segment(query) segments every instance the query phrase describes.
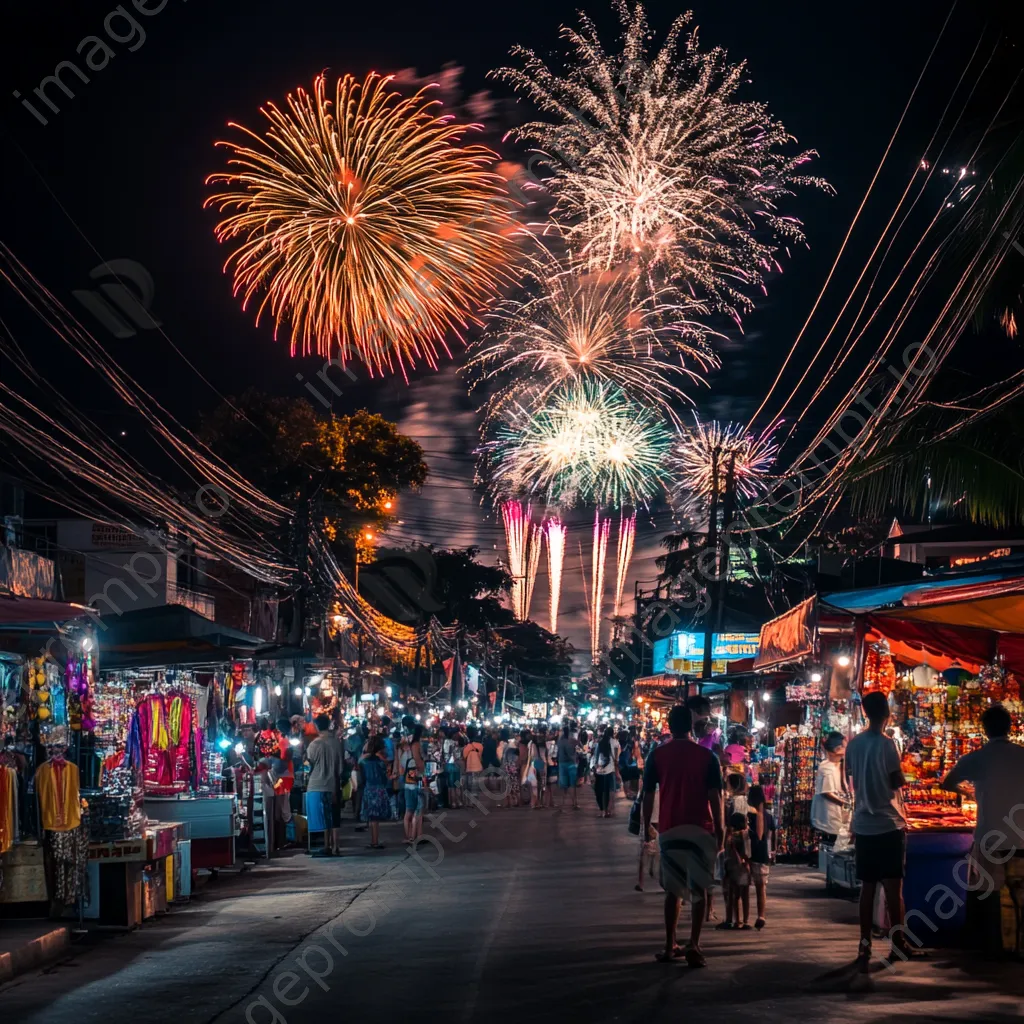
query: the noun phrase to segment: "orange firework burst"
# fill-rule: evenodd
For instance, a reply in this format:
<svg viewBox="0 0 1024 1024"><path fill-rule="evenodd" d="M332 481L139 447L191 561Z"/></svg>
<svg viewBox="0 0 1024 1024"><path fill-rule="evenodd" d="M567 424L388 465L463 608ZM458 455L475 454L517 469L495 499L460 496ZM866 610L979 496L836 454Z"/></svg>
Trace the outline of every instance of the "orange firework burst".
<svg viewBox="0 0 1024 1024"><path fill-rule="evenodd" d="M219 241L237 243L225 267L233 269L235 294L242 296L244 309L258 295L257 323L268 307L278 329L287 324L292 351L363 360L373 374L408 369L423 361L435 368L448 331L458 334L494 296L506 277L517 229L503 178L492 170L498 157L487 147L462 143L471 125L455 124L423 90L406 99L389 87L392 78L371 73L362 83L347 75L336 83L332 98L323 74L315 79L312 95L301 88L287 98L287 110L270 103L260 111L271 124L263 137L235 124L249 139L244 143L222 142L231 152L228 170L209 177L225 187L206 201L228 215L216 226Z"/></svg>

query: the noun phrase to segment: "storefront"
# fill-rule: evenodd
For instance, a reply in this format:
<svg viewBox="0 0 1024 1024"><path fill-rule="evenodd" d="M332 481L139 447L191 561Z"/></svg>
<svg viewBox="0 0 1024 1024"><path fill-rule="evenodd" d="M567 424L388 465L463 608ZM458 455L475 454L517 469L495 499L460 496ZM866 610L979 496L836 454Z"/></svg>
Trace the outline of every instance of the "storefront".
<svg viewBox="0 0 1024 1024"><path fill-rule="evenodd" d="M966 859L972 847L976 812L973 802L941 789L942 780L960 757L985 743L979 720L986 707L1001 702L1013 716L1015 741L1024 742L1024 711L1019 680L1024 677L1024 574L994 569L987 573L950 573L905 584L835 593L809 600L763 627L758 668L786 679L787 707L799 707L801 721L777 731L779 852L799 857L813 855L817 841L810 825L810 806L823 735L835 731L851 738L865 727L861 703L863 694L877 689L887 695L892 713L890 728L901 754L901 766L908 783L904 793L909 828L905 897L908 910L926 915L934 926L926 938L937 943L959 941L966 919ZM956 913L938 912L933 904L937 893L952 892ZM1012 903L1006 890L1002 895L1008 917L1013 918ZM1016 923L1006 921L1007 932L1015 931Z"/></svg>
<svg viewBox="0 0 1024 1024"><path fill-rule="evenodd" d="M259 639L219 625L182 607L166 606L128 613L111 620L100 641L103 664L96 686L95 760L100 797L110 809L103 839L114 846L111 859L132 862L127 853L119 856L120 844L138 838L137 821L146 821L151 832L172 832L174 839L168 850L160 839L147 853L161 860L151 873L156 888L187 896L193 870L229 867L236 861L237 843L244 829L253 837L262 823L261 788L243 758L229 758L232 746L247 727L254 734L256 718L270 709L265 686L257 685L251 669L251 655L261 645Z"/></svg>
<svg viewBox="0 0 1024 1024"><path fill-rule="evenodd" d="M824 599L829 607L855 616L858 691L884 691L892 708L891 730L901 754L901 766L908 783L904 792L909 826L905 897L908 909L926 915L937 926L936 941L955 941L967 920L966 860L972 848L977 806L971 801L941 789L941 782L961 756L985 744L980 718L987 706L1000 702L1010 713L1013 720L1012 740L1024 743L1024 710L1019 679L1024 678L1024 574L995 571L983 574L950 574L906 585L833 594ZM952 917L935 911L935 893L948 890L954 892L959 910Z"/></svg>
<svg viewBox="0 0 1024 1024"><path fill-rule="evenodd" d="M83 607L65 603L5 596L0 598L0 916L24 914L33 904L41 916L78 912L86 892L90 820L80 768L91 738L96 658L94 631Z"/></svg>

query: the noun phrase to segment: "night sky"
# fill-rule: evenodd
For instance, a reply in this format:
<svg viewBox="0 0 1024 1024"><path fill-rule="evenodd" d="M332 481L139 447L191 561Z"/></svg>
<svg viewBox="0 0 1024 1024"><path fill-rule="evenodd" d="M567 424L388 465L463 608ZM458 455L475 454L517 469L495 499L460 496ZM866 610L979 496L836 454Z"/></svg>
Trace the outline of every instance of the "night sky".
<svg viewBox="0 0 1024 1024"><path fill-rule="evenodd" d="M217 213L203 209L204 176L222 165L212 145L232 119L258 127L257 106L309 82L323 68L338 73L414 69L429 76L450 62L463 67L466 93L495 87L484 79L517 41L546 52L556 48L559 24L575 20L574 4L557 2L404 4L348 4L315 0L168 0L160 13L139 20L147 36L134 53L124 20L113 23L129 42L111 44L117 57L81 85L44 127L11 94L28 94L61 60L74 60L80 39L100 33L113 1L78 0L73 4L24 5L15 13L5 12L0 122L4 135L4 240L87 324L92 322L69 293L89 286L89 270L105 260L126 257L145 266L155 282L153 309L180 355L154 330L119 340L98 330L112 354L189 424L223 395L254 386L283 395L303 395L296 372L316 373L323 359L293 360L266 323L257 330L236 303L221 268L227 253L212 237ZM947 12L948 4L925 0L769 4L737 0L694 5L704 46L723 45L734 59L747 58L752 82L742 95L764 100L804 146L821 152L814 170L835 185L837 196L803 194L788 209L804 220L812 249L796 252L745 327L722 348L723 368L699 399L704 412L738 418L752 410L814 298ZM494 555L502 532L470 484L477 422L463 386L451 365L418 374L407 387L399 380L352 386L335 404L340 412L364 405L398 419L425 447L433 478L421 496L405 498L394 540L479 545ZM920 157L942 90L927 85L893 156L893 177L881 183L881 197L891 196ZM976 6L957 14L933 69L935 87L952 75L978 34ZM587 646L576 542L582 539L589 573L588 526L582 521L570 536L566 631L580 648ZM670 526L666 512L657 509L643 519L633 576L650 581L658 540ZM75 398L113 433L133 425L84 385ZM42 340L4 292L0 310L29 352ZM684 6L656 1L647 7L654 30L661 33ZM588 4L610 45L618 27L607 4ZM547 585L539 580L534 615L543 622ZM75 370L57 361L49 371L62 376Z"/></svg>

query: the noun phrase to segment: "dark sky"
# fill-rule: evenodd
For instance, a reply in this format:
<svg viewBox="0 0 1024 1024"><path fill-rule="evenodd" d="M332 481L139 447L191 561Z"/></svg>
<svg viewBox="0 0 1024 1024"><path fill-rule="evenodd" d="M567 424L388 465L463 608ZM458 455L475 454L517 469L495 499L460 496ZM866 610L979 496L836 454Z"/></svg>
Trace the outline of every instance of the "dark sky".
<svg viewBox="0 0 1024 1024"><path fill-rule="evenodd" d="M485 76L517 41L550 52L577 5L551 0L508 3L340 3L336 0L168 0L160 13L139 20L147 36L133 53L127 47L138 40L120 19L112 27L129 41L111 44L116 56L42 125L11 95L15 89L26 95L62 60L76 60L76 46L86 35L101 34L114 0L24 5L3 15L5 49L0 94L5 206L2 237L51 289L90 322L69 292L89 286L89 270L104 260L127 258L144 265L154 280L153 310L182 356L154 330L119 340L103 333L114 355L187 422L225 395L252 385L287 396L304 394L294 374L319 370L322 360L291 360L287 348L240 311L220 270L226 254L213 239L214 212L203 210L204 176L221 165L212 145L232 118L256 127L258 104L309 82L322 69L360 74L413 67L428 75L450 61L464 67L467 92L488 87ZM724 347L723 366L701 404L718 415L742 416L762 390L810 306L949 7L944 2L912 0L779 4L734 0L694 5L702 40L748 60L753 81L743 95L764 100L800 141L822 154L815 170L835 185L837 196L803 195L791 207L806 223L812 251L798 251L747 324L747 333ZM422 498L408 500L400 538L494 546L501 534L493 519L485 521L468 486L474 430L473 409L450 368L440 374L422 373L409 386L391 381L354 388L341 399L393 415L424 441L435 479ZM974 44L979 23L973 9L959 11L935 69L937 87L958 68L965 46ZM896 182L916 160L941 91L928 89L895 157ZM656 541L669 524L664 515L643 530L634 576L651 578ZM660 33L684 7L659 1L648 6L652 27ZM28 349L34 350L33 326L11 310L6 292L0 306ZM617 28L607 4L597 0L586 7L612 40ZM569 594L573 639L583 646L579 584ZM129 424L106 402L96 413L112 432ZM85 386L78 398L88 407L92 397ZM72 372L56 361L52 373ZM541 581L535 611L544 603Z"/></svg>

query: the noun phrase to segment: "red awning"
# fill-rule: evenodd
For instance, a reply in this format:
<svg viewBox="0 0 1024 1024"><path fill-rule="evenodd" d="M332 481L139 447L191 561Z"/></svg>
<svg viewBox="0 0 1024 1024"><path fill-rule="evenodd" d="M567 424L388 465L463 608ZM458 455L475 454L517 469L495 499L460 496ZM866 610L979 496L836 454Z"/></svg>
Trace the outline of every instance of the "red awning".
<svg viewBox="0 0 1024 1024"><path fill-rule="evenodd" d="M895 648L892 653L906 657L916 651L927 652L935 657L920 659L939 670L949 667L943 659L957 660L963 663L965 668L975 668L994 659L996 651L996 636L987 630L942 625L903 619L887 615L872 615L867 617L868 626L873 631L906 648L902 651Z"/></svg>
<svg viewBox="0 0 1024 1024"><path fill-rule="evenodd" d="M36 624L43 624L61 623L93 613L91 609L81 605L69 603L28 598L0 596L0 628L12 626L26 626Z"/></svg>

